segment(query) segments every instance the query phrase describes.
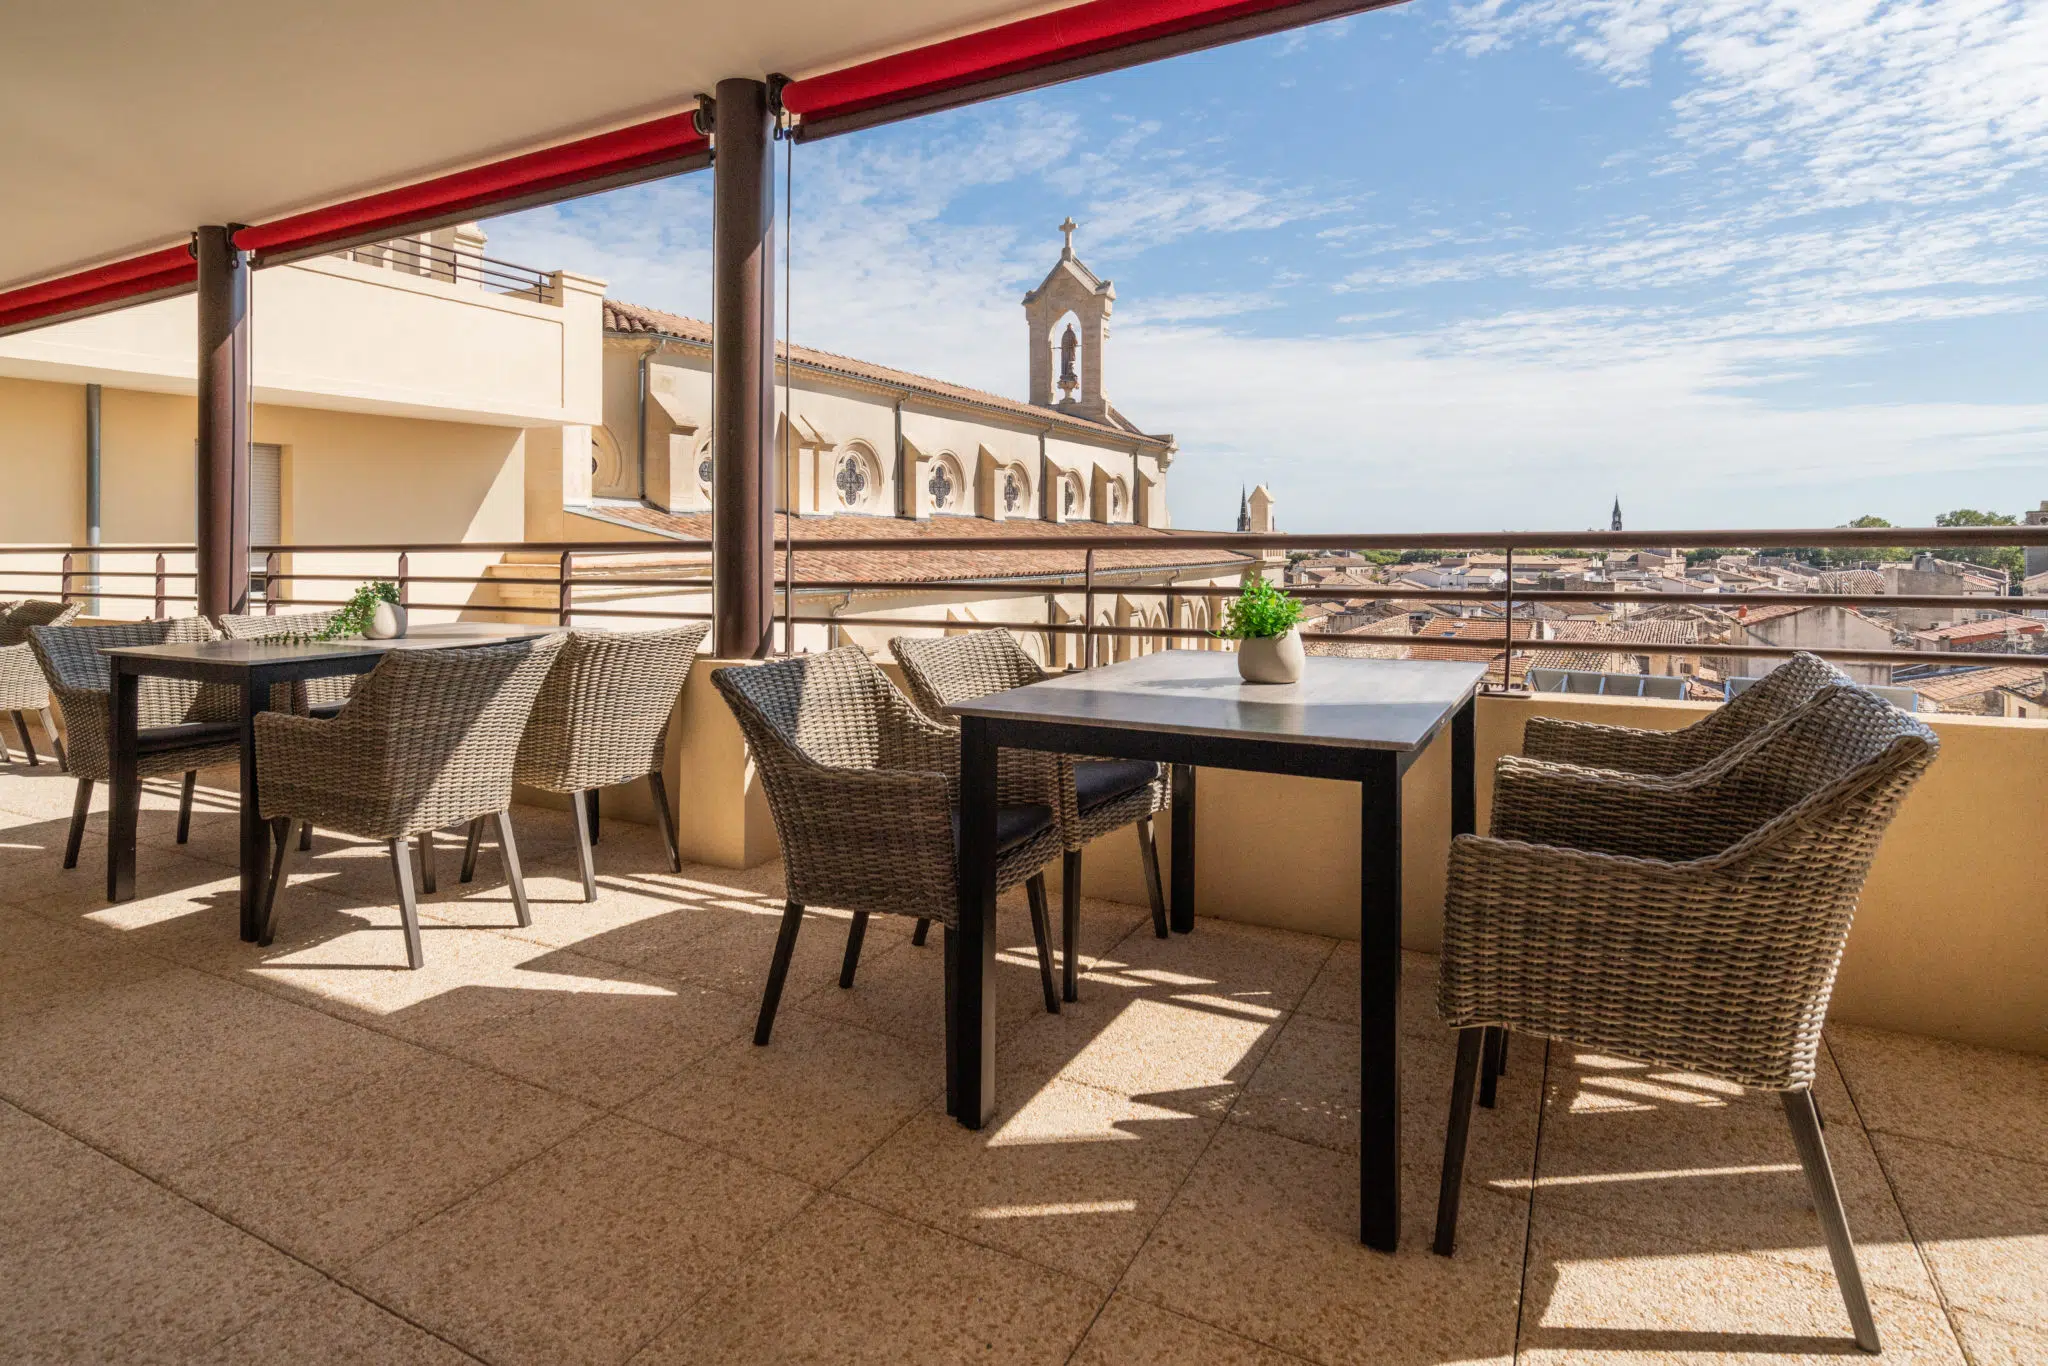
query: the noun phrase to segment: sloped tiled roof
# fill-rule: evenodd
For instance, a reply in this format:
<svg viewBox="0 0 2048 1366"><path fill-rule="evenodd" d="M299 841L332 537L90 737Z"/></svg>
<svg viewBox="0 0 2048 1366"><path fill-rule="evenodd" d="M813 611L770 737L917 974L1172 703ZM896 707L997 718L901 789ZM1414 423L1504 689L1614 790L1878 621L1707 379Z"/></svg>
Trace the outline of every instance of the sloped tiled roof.
<svg viewBox="0 0 2048 1366"><path fill-rule="evenodd" d="M862 516L796 521L798 580L857 580L862 581L1026 578L1081 574L1085 568L1086 541L1094 536L1156 536L1160 549L1102 549L1095 553L1097 575L1118 571L1175 568L1214 568L1221 572L1239 572L1252 558L1235 552L1174 547L1174 532L1131 525L1088 522L1056 523L1032 520L1004 524L976 517L942 517L925 520ZM604 518L710 548L713 521L710 513L673 513L635 505L604 507ZM1048 536L1073 541L1076 549L1005 549L999 545L1004 536ZM986 550L919 550L917 541L936 537L984 537L991 543ZM804 538L873 540L874 551L807 551L800 548ZM787 516L776 514L775 536L787 534Z"/></svg>
<svg viewBox="0 0 2048 1366"><path fill-rule="evenodd" d="M2032 693L2041 689L2048 674L2048 661L2039 669L2017 666L1969 670L1926 678L1902 680L1898 686L1913 688L1924 700L1940 705L1979 695L2000 688Z"/></svg>
<svg viewBox="0 0 2048 1366"><path fill-rule="evenodd" d="M856 380L910 390L959 404L1001 413L1012 418L1025 418L1035 424L1053 425L1164 449L1173 443L1170 435L1143 433L1112 409L1118 423L1105 423L985 391L817 349L780 343L777 355L787 355L803 366ZM708 346L711 340L711 326L704 321L607 298L604 302L604 328L610 334L658 336Z"/></svg>

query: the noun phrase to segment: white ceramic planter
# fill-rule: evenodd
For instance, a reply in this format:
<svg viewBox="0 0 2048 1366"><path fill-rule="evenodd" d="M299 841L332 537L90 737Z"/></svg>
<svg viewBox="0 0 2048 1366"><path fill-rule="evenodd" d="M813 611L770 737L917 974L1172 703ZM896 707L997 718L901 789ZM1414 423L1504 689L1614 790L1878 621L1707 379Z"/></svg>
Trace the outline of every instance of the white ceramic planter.
<svg viewBox="0 0 2048 1366"><path fill-rule="evenodd" d="M409 622L405 606L381 601L374 606L371 618L364 632L365 639L397 639L405 636Z"/></svg>
<svg viewBox="0 0 2048 1366"><path fill-rule="evenodd" d="M1304 669L1305 651L1297 629L1290 629L1284 636L1246 639L1239 640L1237 653L1240 675L1246 682L1262 684L1290 684L1300 681Z"/></svg>

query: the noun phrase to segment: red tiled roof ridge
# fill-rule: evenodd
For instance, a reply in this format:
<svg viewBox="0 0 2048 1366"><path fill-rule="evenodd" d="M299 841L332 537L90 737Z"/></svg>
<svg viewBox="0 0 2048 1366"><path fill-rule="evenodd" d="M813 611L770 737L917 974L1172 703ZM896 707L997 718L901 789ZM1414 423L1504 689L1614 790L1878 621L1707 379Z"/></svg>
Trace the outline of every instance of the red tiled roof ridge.
<svg viewBox="0 0 2048 1366"><path fill-rule="evenodd" d="M1045 422L1074 427L1164 447L1173 443L1169 435L1144 433L1120 413L1121 422L1103 422L964 385L836 353L783 341L777 344L778 355L854 378L917 389L935 396ZM609 298L603 300L606 331L630 334L650 332L708 344L712 336L709 322Z"/></svg>

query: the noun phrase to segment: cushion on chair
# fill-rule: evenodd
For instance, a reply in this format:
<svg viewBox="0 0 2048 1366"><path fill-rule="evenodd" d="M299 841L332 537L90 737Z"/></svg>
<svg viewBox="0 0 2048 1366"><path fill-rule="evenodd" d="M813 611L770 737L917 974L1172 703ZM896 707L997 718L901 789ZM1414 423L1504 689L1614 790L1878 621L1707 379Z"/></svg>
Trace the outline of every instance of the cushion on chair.
<svg viewBox="0 0 2048 1366"><path fill-rule="evenodd" d="M1025 843L1053 825L1053 813L1048 806L1037 804L1000 805L997 810L997 854L1004 854ZM960 844L960 822L956 810L951 817L952 836L956 853Z"/></svg>
<svg viewBox="0 0 2048 1366"><path fill-rule="evenodd" d="M1158 765L1149 761L1117 760L1078 760L1073 767L1077 810L1084 814L1139 791L1158 778Z"/></svg>

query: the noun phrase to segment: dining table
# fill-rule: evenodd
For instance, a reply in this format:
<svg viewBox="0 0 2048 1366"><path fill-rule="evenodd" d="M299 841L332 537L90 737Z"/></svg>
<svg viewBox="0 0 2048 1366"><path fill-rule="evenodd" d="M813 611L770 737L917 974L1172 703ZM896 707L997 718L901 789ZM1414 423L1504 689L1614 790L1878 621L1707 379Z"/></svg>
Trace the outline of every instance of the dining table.
<svg viewBox="0 0 2048 1366"><path fill-rule="evenodd" d="M1483 662L1310 656L1297 683L1257 684L1241 679L1235 654L1220 651L1168 650L1049 679L947 707L960 724L958 925L951 938L946 1021L948 1112L970 1130L995 1116L997 761L1005 747L1171 764L1170 926L1182 934L1194 927L1197 769L1229 769L1356 782L1360 790L1360 1239L1388 1253L1397 1248L1400 1222L1401 1126L1398 1005L1402 955L1402 781L1419 756L1446 729L1451 740L1450 824L1453 835L1475 830L1475 699L1487 669ZM1325 841L1332 831L1304 828L1302 840Z"/></svg>
<svg viewBox="0 0 2048 1366"><path fill-rule="evenodd" d="M239 695L239 716L235 726L240 762L240 938L253 943L259 938L270 851L270 825L260 816L255 745L255 717L270 708L272 686L318 678L365 674L392 651L477 647L540 637L565 629L554 625L529 627L499 623L457 622L416 625L396 639L355 638L332 640L234 639L109 648L111 730L109 836L107 899L120 903L135 896L139 771L139 683L146 676L231 686Z"/></svg>

